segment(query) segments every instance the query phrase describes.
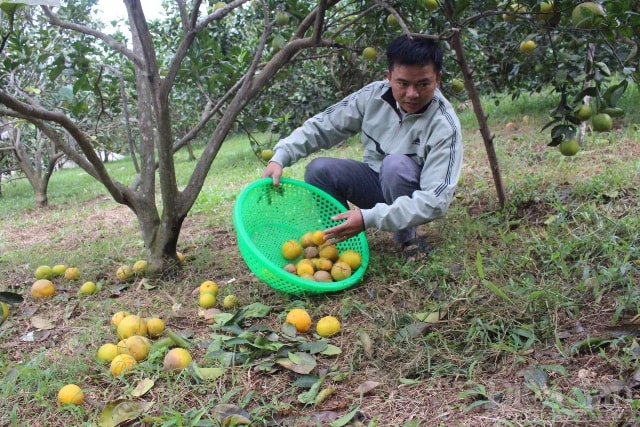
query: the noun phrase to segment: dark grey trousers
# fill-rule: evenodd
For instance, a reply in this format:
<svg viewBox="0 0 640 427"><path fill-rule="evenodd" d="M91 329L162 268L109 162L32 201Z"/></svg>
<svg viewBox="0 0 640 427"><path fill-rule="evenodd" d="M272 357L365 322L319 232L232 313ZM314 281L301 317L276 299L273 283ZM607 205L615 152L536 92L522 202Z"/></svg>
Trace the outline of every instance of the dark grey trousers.
<svg viewBox="0 0 640 427"><path fill-rule="evenodd" d="M324 157L314 159L307 165L305 173L305 181L323 190L334 197L348 209L348 202L360 208L366 209L371 208L378 203L385 203L390 204L400 196L411 196L413 192L420 189L419 182L421 169L415 162L405 155L397 154L391 154L384 157L379 174L371 169L368 164L356 160ZM410 227L406 229L394 231L394 240L399 243L404 243L415 237L417 227Z"/></svg>

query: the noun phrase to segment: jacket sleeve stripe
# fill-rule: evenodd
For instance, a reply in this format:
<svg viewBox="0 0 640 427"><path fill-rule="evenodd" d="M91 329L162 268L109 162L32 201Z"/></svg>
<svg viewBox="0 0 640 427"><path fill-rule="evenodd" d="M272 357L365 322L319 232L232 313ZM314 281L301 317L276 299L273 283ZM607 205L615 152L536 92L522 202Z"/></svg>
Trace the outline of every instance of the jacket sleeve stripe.
<svg viewBox="0 0 640 427"><path fill-rule="evenodd" d="M438 107L441 112L450 125L452 130L451 139L449 149L449 161L447 167L446 176L445 181L438 186L435 190L436 196L440 196L451 184L451 179L456 158L455 159L456 154L455 145L459 138L460 131L458 128L456 121L449 112L443 102L439 99L437 99Z"/></svg>

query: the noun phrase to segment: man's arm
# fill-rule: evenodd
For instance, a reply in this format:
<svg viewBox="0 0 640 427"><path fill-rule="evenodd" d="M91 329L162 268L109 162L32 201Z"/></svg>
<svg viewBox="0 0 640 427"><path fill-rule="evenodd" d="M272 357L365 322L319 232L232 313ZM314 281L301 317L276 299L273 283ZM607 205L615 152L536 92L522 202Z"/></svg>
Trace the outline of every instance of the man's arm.
<svg viewBox="0 0 640 427"><path fill-rule="evenodd" d="M322 149L327 149L339 143L361 131L362 122L367 102L375 93L376 86L380 82L376 82L366 86L311 118L295 130L287 137L281 140L275 145L272 160L284 167L290 166L298 160Z"/></svg>

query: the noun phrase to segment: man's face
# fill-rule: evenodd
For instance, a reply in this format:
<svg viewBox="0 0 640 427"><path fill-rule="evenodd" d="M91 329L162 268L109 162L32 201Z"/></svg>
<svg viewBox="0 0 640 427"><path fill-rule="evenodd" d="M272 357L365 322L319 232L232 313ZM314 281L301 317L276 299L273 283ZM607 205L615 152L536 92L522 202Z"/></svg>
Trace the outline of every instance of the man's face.
<svg viewBox="0 0 640 427"><path fill-rule="evenodd" d="M386 75L391 87L393 95L400 106L406 113L414 113L418 111L429 103L433 97L434 93L440 82L442 73L436 73L433 65L424 65L426 66L416 65L395 65L392 71L387 70Z"/></svg>

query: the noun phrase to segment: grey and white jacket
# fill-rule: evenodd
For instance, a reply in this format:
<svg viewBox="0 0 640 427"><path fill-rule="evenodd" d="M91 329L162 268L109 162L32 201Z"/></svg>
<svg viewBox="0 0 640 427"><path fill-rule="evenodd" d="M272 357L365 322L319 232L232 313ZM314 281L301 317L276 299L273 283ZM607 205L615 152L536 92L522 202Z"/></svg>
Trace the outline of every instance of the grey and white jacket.
<svg viewBox="0 0 640 427"><path fill-rule="evenodd" d="M272 160L286 168L301 158L323 149L327 149L360 132L364 150L363 159L374 171L379 172L382 160L387 154L406 154L422 167L419 190L408 196L398 198L391 204L378 203L372 209L361 209L365 228L375 227L383 230L394 231L432 221L444 215L451 203L461 170L463 153L461 125L453 107L437 88L431 102L419 112L402 116L393 97L389 82L385 80L371 83L311 118L285 138L275 145Z"/></svg>

